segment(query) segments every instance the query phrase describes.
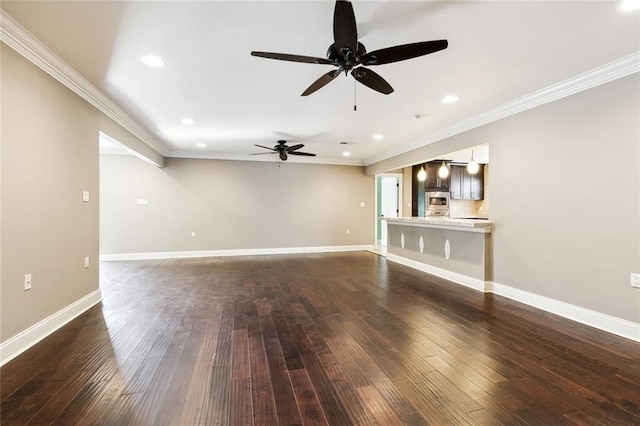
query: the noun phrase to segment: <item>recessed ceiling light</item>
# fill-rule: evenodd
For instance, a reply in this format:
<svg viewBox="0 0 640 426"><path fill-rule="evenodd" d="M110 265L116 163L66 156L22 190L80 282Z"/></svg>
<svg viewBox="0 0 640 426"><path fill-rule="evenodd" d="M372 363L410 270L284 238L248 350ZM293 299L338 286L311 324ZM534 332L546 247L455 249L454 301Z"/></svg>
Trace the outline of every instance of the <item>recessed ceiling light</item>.
<svg viewBox="0 0 640 426"><path fill-rule="evenodd" d="M351 153L347 151L345 151L341 154L346 157L347 157L351 155Z"/></svg>
<svg viewBox="0 0 640 426"><path fill-rule="evenodd" d="M204 148L208 146L204 143L197 143L196 146L200 148Z"/></svg>
<svg viewBox="0 0 640 426"><path fill-rule="evenodd" d="M189 118L184 118L181 120L182 124L187 125L194 125L195 123L195 121L193 119Z"/></svg>
<svg viewBox="0 0 640 426"><path fill-rule="evenodd" d="M373 137L373 139L378 140L380 140L384 138L384 135L380 134L374 134Z"/></svg>
<svg viewBox="0 0 640 426"><path fill-rule="evenodd" d="M443 104L444 103L450 104L455 102L458 101L459 98L457 96L453 95L446 95L442 100Z"/></svg>
<svg viewBox="0 0 640 426"><path fill-rule="evenodd" d="M159 68L164 66L164 61L160 58L154 55L145 55L140 58L141 61L146 65L155 68Z"/></svg>
<svg viewBox="0 0 640 426"><path fill-rule="evenodd" d="M625 11L631 11L635 10L640 9L640 0L625 0L623 1L622 1L619 7L620 10Z"/></svg>

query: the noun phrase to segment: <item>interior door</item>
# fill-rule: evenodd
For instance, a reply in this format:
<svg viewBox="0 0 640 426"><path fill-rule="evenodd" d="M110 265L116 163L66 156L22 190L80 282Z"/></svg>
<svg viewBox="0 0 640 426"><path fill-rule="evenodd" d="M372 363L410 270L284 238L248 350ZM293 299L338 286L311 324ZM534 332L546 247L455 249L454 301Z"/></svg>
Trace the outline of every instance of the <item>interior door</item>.
<svg viewBox="0 0 640 426"><path fill-rule="evenodd" d="M400 179L395 176L381 176L379 181L380 195L380 202L379 216L384 217L397 218L399 214ZM387 225L385 221L378 218L380 232L378 244L383 247L387 247Z"/></svg>

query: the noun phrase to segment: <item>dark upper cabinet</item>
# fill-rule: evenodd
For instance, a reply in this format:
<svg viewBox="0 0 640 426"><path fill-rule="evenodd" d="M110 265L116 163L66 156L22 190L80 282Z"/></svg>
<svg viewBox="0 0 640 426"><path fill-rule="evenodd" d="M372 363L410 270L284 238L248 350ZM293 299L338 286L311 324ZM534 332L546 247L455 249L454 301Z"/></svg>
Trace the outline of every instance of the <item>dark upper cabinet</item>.
<svg viewBox="0 0 640 426"><path fill-rule="evenodd" d="M466 165L451 165L450 178L450 198L453 199L476 200L483 200L484 196L484 165L480 165L480 169L477 173L472 175L467 172Z"/></svg>
<svg viewBox="0 0 640 426"><path fill-rule="evenodd" d="M484 165L480 165L480 167L477 173L470 176L470 200L484 200Z"/></svg>
<svg viewBox="0 0 640 426"><path fill-rule="evenodd" d="M425 190L428 192L436 191L449 192L450 183L449 182L449 177L445 178L442 178L438 175L438 171L442 164L442 161L433 161L425 164L425 168L427 175L425 183Z"/></svg>
<svg viewBox="0 0 640 426"><path fill-rule="evenodd" d="M463 199L463 175L466 170L463 166L457 165L452 165L450 168L450 198L454 200L458 200Z"/></svg>

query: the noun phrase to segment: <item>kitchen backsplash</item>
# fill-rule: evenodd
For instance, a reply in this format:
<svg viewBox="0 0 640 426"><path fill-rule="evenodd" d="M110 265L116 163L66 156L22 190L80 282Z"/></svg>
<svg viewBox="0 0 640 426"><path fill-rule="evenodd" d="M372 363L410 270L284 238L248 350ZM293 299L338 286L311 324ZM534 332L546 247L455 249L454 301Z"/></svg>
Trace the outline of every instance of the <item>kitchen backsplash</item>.
<svg viewBox="0 0 640 426"><path fill-rule="evenodd" d="M483 201L466 200L450 200L450 217L455 217L474 216L480 214L480 207Z"/></svg>

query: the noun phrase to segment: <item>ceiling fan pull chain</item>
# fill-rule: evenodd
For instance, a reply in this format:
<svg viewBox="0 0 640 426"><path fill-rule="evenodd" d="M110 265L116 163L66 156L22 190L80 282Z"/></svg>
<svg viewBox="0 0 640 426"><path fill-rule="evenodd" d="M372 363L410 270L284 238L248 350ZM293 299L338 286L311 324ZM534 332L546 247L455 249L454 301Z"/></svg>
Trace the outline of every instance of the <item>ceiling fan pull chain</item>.
<svg viewBox="0 0 640 426"><path fill-rule="evenodd" d="M354 81L354 111L357 111L356 100L356 96L357 86L355 78Z"/></svg>

